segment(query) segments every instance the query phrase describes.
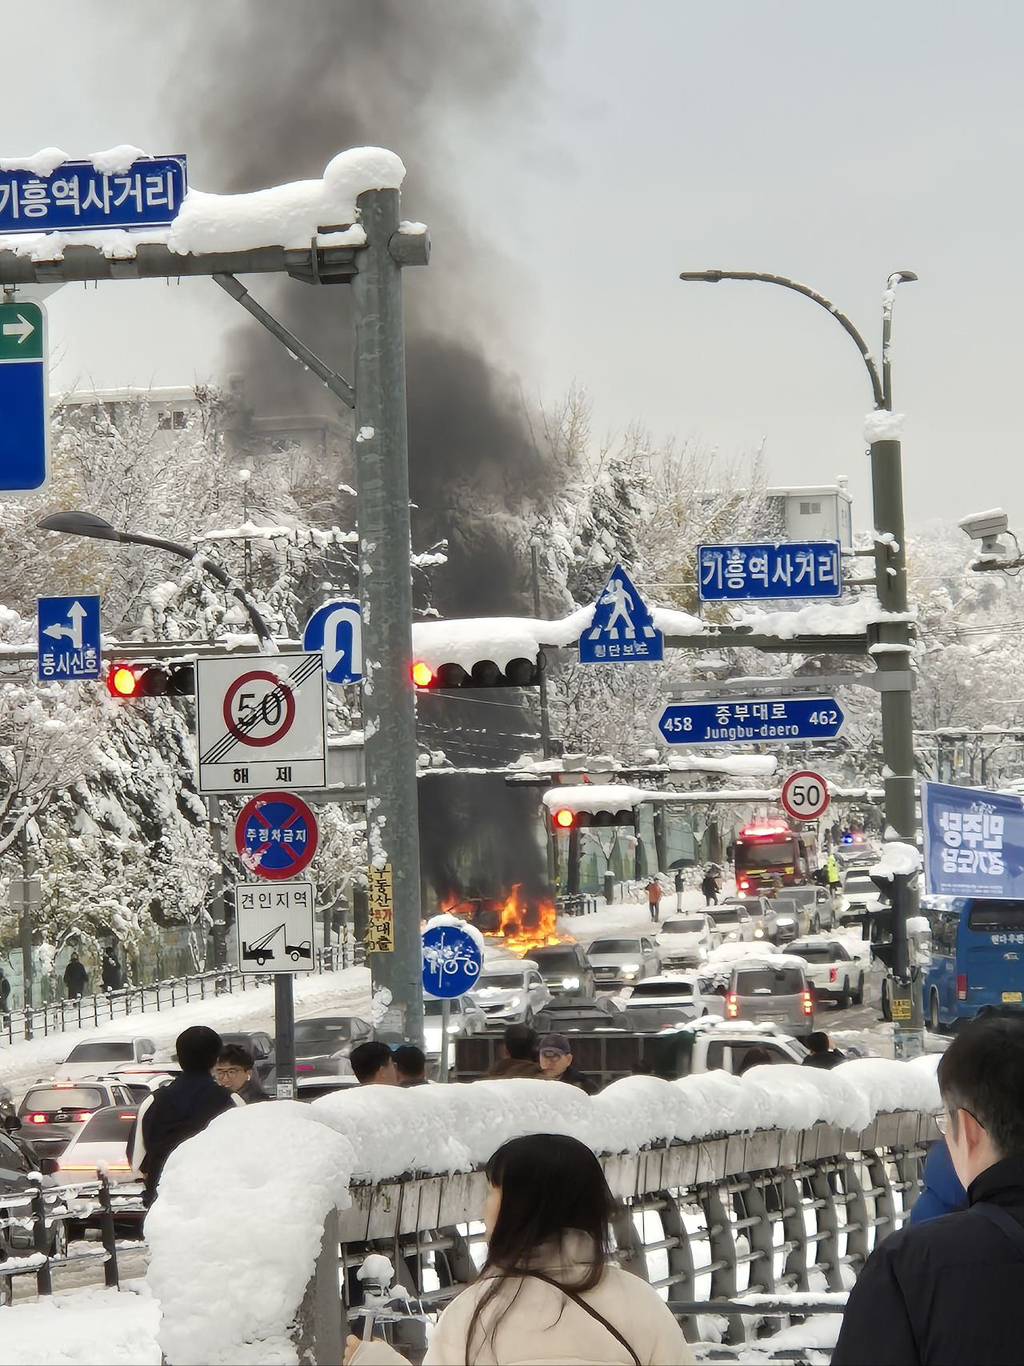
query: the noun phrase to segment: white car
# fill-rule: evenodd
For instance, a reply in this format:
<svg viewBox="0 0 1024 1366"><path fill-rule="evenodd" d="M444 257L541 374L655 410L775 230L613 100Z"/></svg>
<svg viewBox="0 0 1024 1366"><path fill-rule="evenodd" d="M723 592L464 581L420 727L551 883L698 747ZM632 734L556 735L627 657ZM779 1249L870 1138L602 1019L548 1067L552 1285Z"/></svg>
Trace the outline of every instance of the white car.
<svg viewBox="0 0 1024 1366"><path fill-rule="evenodd" d="M667 969L692 966L704 961L712 946L712 935L710 917L701 911L694 913L674 916L664 922L655 938L655 943L663 966Z"/></svg>
<svg viewBox="0 0 1024 1366"><path fill-rule="evenodd" d="M722 1007L721 998L713 993L703 994L698 973L675 973L648 977L631 987L626 987L614 1000L626 1014L631 1029L658 1029L714 1013L720 1014Z"/></svg>
<svg viewBox="0 0 1024 1366"><path fill-rule="evenodd" d="M469 995L450 999L448 1003L449 1011L447 1028L450 1057L454 1056L454 1039L483 1032L487 1025L487 1017ZM442 1039L442 1018L445 1002L432 998L424 998L424 1049L428 1056L439 1057L441 1053Z"/></svg>
<svg viewBox="0 0 1024 1366"><path fill-rule="evenodd" d="M842 884L842 901L839 911L839 922L858 921L864 913L878 910L882 904L881 893L872 880L866 868L859 867L848 870Z"/></svg>
<svg viewBox="0 0 1024 1366"><path fill-rule="evenodd" d="M662 963L653 939L647 935L634 938L603 938L593 941L586 954L593 971L596 989L627 986L638 980L661 972Z"/></svg>
<svg viewBox="0 0 1024 1366"><path fill-rule="evenodd" d="M786 953L801 958L805 965L805 975L812 986L816 999L820 1001L832 1001L844 1008L852 1004L860 1005L864 1004L865 986L872 973L873 964L868 943L830 936L807 936L787 946Z"/></svg>
<svg viewBox="0 0 1024 1366"><path fill-rule="evenodd" d="M156 1045L151 1038L137 1037L111 1038L103 1037L77 1043L55 1070L55 1078L76 1081L86 1076L107 1075L125 1065L150 1063L156 1052Z"/></svg>
<svg viewBox="0 0 1024 1366"><path fill-rule="evenodd" d="M712 922L711 930L714 946L732 942L751 942L754 938L754 916L746 899L733 898L709 909Z"/></svg>
<svg viewBox="0 0 1024 1366"><path fill-rule="evenodd" d="M127 1142L135 1121L137 1112L137 1106L109 1106L95 1111L74 1136L59 1157L57 1179L69 1182L84 1182L96 1179L98 1169L104 1170L112 1183L134 1180L127 1153Z"/></svg>
<svg viewBox="0 0 1024 1366"><path fill-rule="evenodd" d="M530 1024L535 1016L551 1001L552 996L535 963L528 959L508 962L493 962L486 965L480 975L473 993L473 999L487 1017L489 1025L520 1023Z"/></svg>

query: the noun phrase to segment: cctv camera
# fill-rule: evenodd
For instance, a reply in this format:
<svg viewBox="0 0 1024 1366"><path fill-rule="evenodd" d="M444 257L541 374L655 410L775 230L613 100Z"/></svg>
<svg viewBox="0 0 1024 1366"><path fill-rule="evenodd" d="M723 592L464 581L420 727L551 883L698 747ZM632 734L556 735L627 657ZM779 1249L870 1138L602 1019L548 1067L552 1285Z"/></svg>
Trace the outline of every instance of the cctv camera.
<svg viewBox="0 0 1024 1366"><path fill-rule="evenodd" d="M1000 534L1009 532L1008 515L1001 509L994 509L971 515L961 520L959 525L971 539L994 542ZM983 550L989 549L983 545Z"/></svg>

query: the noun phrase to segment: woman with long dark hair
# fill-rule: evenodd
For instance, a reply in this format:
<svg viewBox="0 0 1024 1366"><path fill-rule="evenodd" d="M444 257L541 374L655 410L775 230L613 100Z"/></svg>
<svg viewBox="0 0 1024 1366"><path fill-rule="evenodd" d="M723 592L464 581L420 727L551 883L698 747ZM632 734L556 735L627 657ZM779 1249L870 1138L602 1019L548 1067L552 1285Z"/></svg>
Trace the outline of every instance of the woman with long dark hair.
<svg viewBox="0 0 1024 1366"><path fill-rule="evenodd" d="M448 1305L432 1335L423 1366L565 1366L589 1362L597 1366L688 1366L695 1358L668 1306L645 1281L612 1265L609 1227L615 1206L600 1164L588 1146L566 1135L535 1134L511 1140L496 1151L486 1168L489 1190L484 1217L489 1240L487 1257L477 1281ZM405 1360L386 1343L349 1340L348 1366L387 1366Z"/></svg>

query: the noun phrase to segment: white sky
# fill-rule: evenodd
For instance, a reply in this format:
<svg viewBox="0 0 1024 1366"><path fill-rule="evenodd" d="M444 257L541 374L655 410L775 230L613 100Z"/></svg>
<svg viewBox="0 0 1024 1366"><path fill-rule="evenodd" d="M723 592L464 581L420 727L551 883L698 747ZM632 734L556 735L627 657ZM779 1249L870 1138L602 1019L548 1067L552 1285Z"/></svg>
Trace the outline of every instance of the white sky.
<svg viewBox="0 0 1024 1366"><path fill-rule="evenodd" d="M889 270L909 267L922 278L899 293L895 356L896 406L908 413L905 446L909 516L913 522L1003 503L1023 523L1018 314L1024 276L1021 236L1024 98L1020 76L1024 7L989 2L756 0L551 0L537 117L509 122L494 144L483 147L467 127L456 174L483 241L497 248L488 303L510 315L508 362L529 394L554 400L574 379L592 392L600 428L642 419L657 433L694 434L729 451L752 449L765 437L774 482L812 483L849 473L861 526L867 525L867 479L860 425L871 399L860 359L838 326L808 302L761 285L681 285L678 270L724 264L794 274L835 299L877 343L879 299ZM202 162L202 148L180 145L166 88L182 76L178 55L184 15L199 15L195 0L170 7L139 0L126 26L117 7L5 0L11 49L28 55L6 65L2 153L18 154L56 143L75 156L125 140ZM242 315L209 281L66 287L49 302L58 385L183 384L215 377L222 330ZM200 189L222 188L194 173ZM46 13L46 45L36 40Z"/></svg>

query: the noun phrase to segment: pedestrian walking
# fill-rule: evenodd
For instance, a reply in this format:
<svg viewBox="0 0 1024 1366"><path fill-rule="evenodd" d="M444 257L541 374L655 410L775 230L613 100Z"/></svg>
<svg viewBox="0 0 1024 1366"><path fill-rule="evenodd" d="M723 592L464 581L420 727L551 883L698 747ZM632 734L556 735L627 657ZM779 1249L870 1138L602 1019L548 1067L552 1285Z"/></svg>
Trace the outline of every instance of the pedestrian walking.
<svg viewBox="0 0 1024 1366"><path fill-rule="evenodd" d="M426 1075L426 1058L424 1053L419 1047L409 1044L403 1044L394 1050L394 1061L397 1069L399 1086L406 1089L430 1084Z"/></svg>
<svg viewBox="0 0 1024 1366"><path fill-rule="evenodd" d="M526 1077L538 1078L543 1076L538 1059L538 1036L531 1026L524 1024L513 1024L506 1027L502 1043L502 1052L486 1075L486 1079Z"/></svg>
<svg viewBox="0 0 1024 1366"><path fill-rule="evenodd" d="M674 877L675 903L675 907L677 914L682 912L682 900L684 888L684 876L681 868L675 870Z"/></svg>
<svg viewBox="0 0 1024 1366"><path fill-rule="evenodd" d="M545 1079L561 1081L575 1086L589 1095L596 1094L598 1087L583 1073L573 1066L573 1056L568 1038L560 1034L548 1034L539 1041L539 1061L542 1075Z"/></svg>
<svg viewBox="0 0 1024 1366"><path fill-rule="evenodd" d="M393 1051L388 1045L378 1041L366 1041L353 1048L349 1057L350 1064L360 1086L377 1085L399 1086L399 1076Z"/></svg>
<svg viewBox="0 0 1024 1366"><path fill-rule="evenodd" d="M701 884L701 892L705 898L706 906L717 905L720 885L715 868L709 867L705 872Z"/></svg>
<svg viewBox="0 0 1024 1366"><path fill-rule="evenodd" d="M813 1031L806 1039L808 1054L802 1061L802 1066L829 1070L845 1060L844 1054L833 1047L828 1034L823 1031Z"/></svg>
<svg viewBox="0 0 1024 1366"><path fill-rule="evenodd" d="M550 1366L586 1362L618 1366L691 1366L695 1357L672 1313L653 1286L612 1264L610 1224L616 1209L600 1164L590 1149L576 1139L562 1134L538 1134L512 1139L497 1150L487 1164L488 1195L483 1216L488 1239L487 1257L477 1280L446 1307L429 1342L423 1366L512 1366L512 1362ZM388 1343L349 1337L344 1358L346 1366L393 1366L406 1360Z"/></svg>
<svg viewBox="0 0 1024 1366"><path fill-rule="evenodd" d="M663 892L660 882L657 878L651 878L647 885L647 897L652 923L658 923L661 903Z"/></svg>
<svg viewBox="0 0 1024 1366"><path fill-rule="evenodd" d="M177 1037L175 1048L181 1071L172 1081L161 1087L141 1104L128 1139L128 1158L133 1171L144 1178L143 1204L148 1208L155 1200L163 1169L172 1152L182 1143L204 1130L216 1116L243 1102L215 1080L211 1073L222 1050L221 1037L207 1026L190 1026Z"/></svg>
<svg viewBox="0 0 1024 1366"><path fill-rule="evenodd" d="M118 991L122 985L122 974L114 946L109 944L104 950L101 965L101 978L104 992Z"/></svg>
<svg viewBox="0 0 1024 1366"><path fill-rule="evenodd" d="M1024 1260L1024 1018L995 1011L965 1024L939 1063L937 1074L943 1109L938 1119L956 1173L967 1193L968 1209L907 1226L885 1238L872 1253L851 1292L831 1366L861 1366L869 1361L891 1366L1014 1366L1021 1361L1019 1302Z"/></svg>
<svg viewBox="0 0 1024 1366"><path fill-rule="evenodd" d="M271 1100L255 1072L253 1055L242 1045L230 1044L224 1046L219 1053L213 1071L214 1079L223 1087L239 1098L245 1105Z"/></svg>
<svg viewBox="0 0 1024 1366"><path fill-rule="evenodd" d="M72 952L68 963L65 968L63 976L67 997L75 999L80 998L84 995L86 986L88 982L88 972L80 960L76 952Z"/></svg>

